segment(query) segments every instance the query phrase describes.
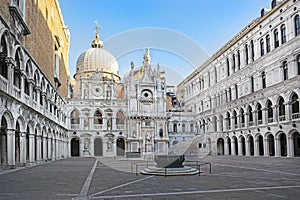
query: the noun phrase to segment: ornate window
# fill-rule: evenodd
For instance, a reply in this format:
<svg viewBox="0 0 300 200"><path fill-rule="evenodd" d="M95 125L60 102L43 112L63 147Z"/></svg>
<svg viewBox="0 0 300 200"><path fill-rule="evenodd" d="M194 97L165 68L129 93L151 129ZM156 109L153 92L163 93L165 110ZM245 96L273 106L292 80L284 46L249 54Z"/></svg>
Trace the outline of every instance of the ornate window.
<svg viewBox="0 0 300 200"><path fill-rule="evenodd" d="M6 42L4 36L1 37L0 55L0 75L5 78L7 79L8 73L8 67L5 61L5 60L7 57L7 47Z"/></svg>
<svg viewBox="0 0 300 200"><path fill-rule="evenodd" d="M251 49L251 58L253 62L254 60L254 43L252 39L250 43Z"/></svg>
<svg viewBox="0 0 300 200"><path fill-rule="evenodd" d="M241 61L240 58L240 52L238 49L237 54L237 66L239 70L240 68Z"/></svg>
<svg viewBox="0 0 300 200"><path fill-rule="evenodd" d="M71 124L79 124L80 123L79 112L80 111L75 110L73 111L72 111L70 116L71 122Z"/></svg>
<svg viewBox="0 0 300 200"><path fill-rule="evenodd" d="M227 72L227 76L230 76L230 70L229 59L227 57L226 62Z"/></svg>
<svg viewBox="0 0 300 200"><path fill-rule="evenodd" d="M262 81L262 88L266 88L266 75L264 71L261 73Z"/></svg>
<svg viewBox="0 0 300 200"><path fill-rule="evenodd" d="M250 126L253 125L253 118L252 107L250 106L248 106L248 111L247 111L249 115L249 122L250 124L249 123Z"/></svg>
<svg viewBox="0 0 300 200"><path fill-rule="evenodd" d="M248 51L248 46L246 43L245 48L245 61L246 65L248 65L249 55L248 56L249 50Z"/></svg>
<svg viewBox="0 0 300 200"><path fill-rule="evenodd" d="M274 122L273 121L273 113L272 102L269 100L268 100L266 105L267 109L267 115L268 123Z"/></svg>
<svg viewBox="0 0 300 200"><path fill-rule="evenodd" d="M256 108L257 112L257 116L258 124L262 124L262 108L260 103L258 103Z"/></svg>
<svg viewBox="0 0 300 200"><path fill-rule="evenodd" d="M292 111L292 119L298 118L300 117L299 114L299 104L298 95L295 93L294 92L291 99Z"/></svg>
<svg viewBox="0 0 300 200"><path fill-rule="evenodd" d="M118 113L117 111L116 118L116 124L124 124L125 122L124 118L125 119L123 112L119 111Z"/></svg>
<svg viewBox="0 0 300 200"><path fill-rule="evenodd" d="M14 85L19 88L21 88L21 73L20 68L21 70L21 65L20 50L17 50L15 57L16 65L14 68L13 81Z"/></svg>
<svg viewBox="0 0 300 200"><path fill-rule="evenodd" d="M273 33L274 35L274 46L276 49L279 45L279 36L278 31L276 28Z"/></svg>
<svg viewBox="0 0 300 200"><path fill-rule="evenodd" d="M284 23L281 27L281 42L282 44L286 43L286 28Z"/></svg>
<svg viewBox="0 0 300 200"><path fill-rule="evenodd" d="M254 78L252 76L250 79L250 83L251 87L250 85L251 89L251 93L255 92L254 91Z"/></svg>
<svg viewBox="0 0 300 200"><path fill-rule="evenodd" d="M266 37L266 53L270 52L271 48L270 43L270 37L268 34Z"/></svg>
<svg viewBox="0 0 300 200"><path fill-rule="evenodd" d="M288 66L287 61L284 61L282 65L283 71L283 79L286 80L288 79Z"/></svg>
<svg viewBox="0 0 300 200"><path fill-rule="evenodd" d="M285 119L285 110L284 99L281 97L280 96L278 101L279 109L279 121L284 121Z"/></svg>
<svg viewBox="0 0 300 200"><path fill-rule="evenodd" d="M94 124L103 124L103 120L102 113L98 110L96 110L94 114Z"/></svg>
<svg viewBox="0 0 300 200"><path fill-rule="evenodd" d="M264 39L261 39L260 42L260 48L261 56L265 55L264 54Z"/></svg>
<svg viewBox="0 0 300 200"><path fill-rule="evenodd" d="M295 36L296 36L300 35L300 19L299 15L296 15L295 18L295 22L294 20L295 26Z"/></svg>

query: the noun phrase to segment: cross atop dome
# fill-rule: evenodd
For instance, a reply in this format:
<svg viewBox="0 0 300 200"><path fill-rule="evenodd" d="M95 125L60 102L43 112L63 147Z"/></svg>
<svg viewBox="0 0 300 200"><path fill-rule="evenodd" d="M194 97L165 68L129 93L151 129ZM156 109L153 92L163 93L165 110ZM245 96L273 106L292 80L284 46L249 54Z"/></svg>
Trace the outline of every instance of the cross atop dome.
<svg viewBox="0 0 300 200"><path fill-rule="evenodd" d="M92 41L92 48L103 48L103 43L99 38L99 30L101 30L101 28L99 26L98 21L94 21L96 24L95 28L94 28L96 33L95 35L95 39Z"/></svg>

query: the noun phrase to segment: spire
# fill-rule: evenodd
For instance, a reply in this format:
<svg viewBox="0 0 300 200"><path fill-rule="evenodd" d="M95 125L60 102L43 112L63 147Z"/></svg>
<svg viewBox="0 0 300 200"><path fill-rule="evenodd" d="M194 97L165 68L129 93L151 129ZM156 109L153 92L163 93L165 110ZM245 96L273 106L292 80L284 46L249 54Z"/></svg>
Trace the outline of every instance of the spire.
<svg viewBox="0 0 300 200"><path fill-rule="evenodd" d="M95 21L96 25L94 29L95 29L96 35L95 33L95 38L92 42L92 48L103 48L103 43L99 38L99 29L100 29L97 21Z"/></svg>
<svg viewBox="0 0 300 200"><path fill-rule="evenodd" d="M147 48L143 58L144 58L144 62L142 63L146 64L150 64L151 59L150 54L150 48Z"/></svg>

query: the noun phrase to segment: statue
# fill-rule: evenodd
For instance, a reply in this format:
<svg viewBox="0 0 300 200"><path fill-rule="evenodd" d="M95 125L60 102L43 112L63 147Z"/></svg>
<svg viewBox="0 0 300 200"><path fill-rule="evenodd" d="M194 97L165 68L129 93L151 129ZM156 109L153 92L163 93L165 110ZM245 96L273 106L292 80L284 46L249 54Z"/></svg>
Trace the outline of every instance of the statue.
<svg viewBox="0 0 300 200"><path fill-rule="evenodd" d="M90 143L88 138L86 138L84 142L84 150L89 150L89 143Z"/></svg>

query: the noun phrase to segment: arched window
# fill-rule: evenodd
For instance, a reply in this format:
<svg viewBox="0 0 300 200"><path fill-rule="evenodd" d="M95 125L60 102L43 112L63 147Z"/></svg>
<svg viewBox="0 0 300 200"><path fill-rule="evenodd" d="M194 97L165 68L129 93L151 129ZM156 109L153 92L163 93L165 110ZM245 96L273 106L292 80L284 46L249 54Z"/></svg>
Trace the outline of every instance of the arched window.
<svg viewBox="0 0 300 200"><path fill-rule="evenodd" d="M249 117L249 126L252 126L253 124L253 118L252 107L250 106L248 106L248 110L247 110Z"/></svg>
<svg viewBox="0 0 300 200"><path fill-rule="evenodd" d="M80 111L75 110L73 111L72 111L70 116L71 124L79 124L80 123L79 112Z"/></svg>
<svg viewBox="0 0 300 200"><path fill-rule="evenodd" d="M241 124L241 126L244 127L245 125L245 121L244 110L242 107L240 110Z"/></svg>
<svg viewBox="0 0 300 200"><path fill-rule="evenodd" d="M238 71L240 68L241 63L240 58L240 52L238 49L237 54L237 63Z"/></svg>
<svg viewBox="0 0 300 200"><path fill-rule="evenodd" d="M5 60L7 57L7 47L6 42L4 36L2 36L1 39L1 43L0 50L1 48L0 55L0 75L5 78L7 79L8 73L8 67L5 61Z"/></svg>
<svg viewBox="0 0 300 200"><path fill-rule="evenodd" d="M173 124L173 132L176 133L177 133L177 124L175 124L177 123Z"/></svg>
<svg viewBox="0 0 300 200"><path fill-rule="evenodd" d="M237 114L235 110L234 109L233 114L234 124L233 124L236 129L238 126Z"/></svg>
<svg viewBox="0 0 300 200"><path fill-rule="evenodd" d="M281 42L282 44L286 43L286 28L284 23L283 26L282 24L280 30L281 28Z"/></svg>
<svg viewBox="0 0 300 200"><path fill-rule="evenodd" d="M94 114L94 124L103 124L103 120L102 113L98 110L96 110Z"/></svg>
<svg viewBox="0 0 300 200"><path fill-rule="evenodd" d="M251 89L252 94L254 91L254 78L252 76L250 79L250 83L251 87L250 85Z"/></svg>
<svg viewBox="0 0 300 200"><path fill-rule="evenodd" d="M286 80L288 79L288 66L287 61L285 61L282 63L283 75L283 79Z"/></svg>
<svg viewBox="0 0 300 200"><path fill-rule="evenodd" d="M262 108L260 103L258 103L256 108L257 112L257 114L258 124L262 124Z"/></svg>
<svg viewBox="0 0 300 200"><path fill-rule="evenodd" d="M279 38L278 31L276 28L273 33L274 35L274 48L277 48L279 45Z"/></svg>
<svg viewBox="0 0 300 200"><path fill-rule="evenodd" d="M264 39L261 39L260 42L260 48L261 56L265 55L264 54Z"/></svg>
<svg viewBox="0 0 300 200"><path fill-rule="evenodd" d="M285 110L284 99L281 97L280 96L278 101L279 109L279 121L284 121L285 119Z"/></svg>
<svg viewBox="0 0 300 200"><path fill-rule="evenodd" d="M296 15L295 18L295 22L294 20L295 26L295 36L296 36L300 35L300 20L299 15Z"/></svg>
<svg viewBox="0 0 300 200"><path fill-rule="evenodd" d="M300 117L299 114L299 102L298 95L295 93L294 92L291 99L292 111L292 119L295 119Z"/></svg>
<svg viewBox="0 0 300 200"><path fill-rule="evenodd" d="M233 73L237 70L235 69L236 67L235 61L236 62L235 58L235 54L233 54L232 57L232 63L233 61L232 66L233 72L232 70Z"/></svg>
<svg viewBox="0 0 300 200"><path fill-rule="evenodd" d="M29 88L28 77L30 76L31 64L29 60L26 65L26 75L24 79L24 93L28 95L29 96L30 96L30 92Z"/></svg>
<svg viewBox="0 0 300 200"><path fill-rule="evenodd" d="M236 83L235 85L235 90L236 100L238 97L238 87Z"/></svg>
<svg viewBox="0 0 300 200"><path fill-rule="evenodd" d="M267 109L267 115L268 123L274 122L273 121L273 113L272 102L269 100L268 100L266 105Z"/></svg>
<svg viewBox="0 0 300 200"><path fill-rule="evenodd" d="M251 51L251 58L253 62L254 60L254 44L253 40L250 41Z"/></svg>
<svg viewBox="0 0 300 200"><path fill-rule="evenodd" d="M247 66L248 64L249 57L248 53L249 53L248 49L248 45L246 43L245 48L245 62Z"/></svg>
<svg viewBox="0 0 300 200"><path fill-rule="evenodd" d="M230 76L230 68L229 59L227 57L226 62L227 72L227 76Z"/></svg>
<svg viewBox="0 0 300 200"><path fill-rule="evenodd" d="M228 129L231 129L231 119L230 114L228 111L226 114L226 118L228 126Z"/></svg>
<svg viewBox="0 0 300 200"><path fill-rule="evenodd" d="M297 65L298 71L298 75L300 75L300 55L298 55L296 59L297 59Z"/></svg>
<svg viewBox="0 0 300 200"><path fill-rule="evenodd" d="M261 73L262 81L262 88L266 88L266 75L264 71Z"/></svg>
<svg viewBox="0 0 300 200"><path fill-rule="evenodd" d="M232 99L232 97L231 88L228 89L229 95L229 101L233 100Z"/></svg>
<svg viewBox="0 0 300 200"><path fill-rule="evenodd" d="M270 37L268 34L266 37L266 51L267 53L270 52L271 48L270 43Z"/></svg>
<svg viewBox="0 0 300 200"><path fill-rule="evenodd" d="M17 50L15 57L16 66L14 67L13 82L16 87L21 88L21 63L20 52L21 51Z"/></svg>
<svg viewBox="0 0 300 200"><path fill-rule="evenodd" d="M116 124L124 124L125 122L125 118L123 112L119 111L116 115Z"/></svg>

